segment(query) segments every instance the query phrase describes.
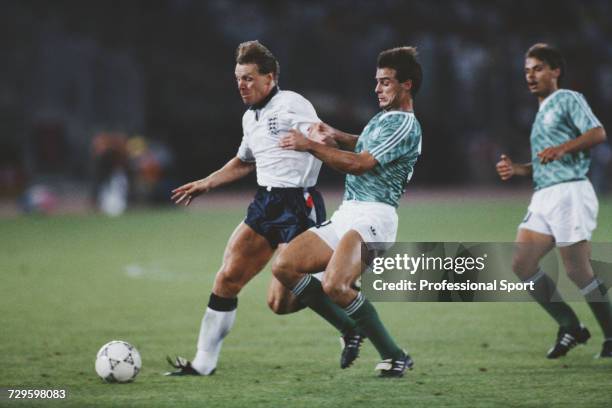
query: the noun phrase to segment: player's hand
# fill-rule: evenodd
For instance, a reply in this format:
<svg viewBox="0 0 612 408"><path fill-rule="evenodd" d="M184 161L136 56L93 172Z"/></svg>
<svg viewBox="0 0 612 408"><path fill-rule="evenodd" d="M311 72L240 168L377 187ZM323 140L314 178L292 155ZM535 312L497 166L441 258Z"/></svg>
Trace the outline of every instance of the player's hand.
<svg viewBox="0 0 612 408"><path fill-rule="evenodd" d="M309 148L311 142L304 134L299 131L295 129L291 129L279 140L279 146L286 150L307 151Z"/></svg>
<svg viewBox="0 0 612 408"><path fill-rule="evenodd" d="M550 162L555 160L559 160L562 156L566 154L566 151L562 144L558 146L550 147L545 149L537 154L542 164L546 164Z"/></svg>
<svg viewBox="0 0 612 408"><path fill-rule="evenodd" d="M318 143L337 148L338 144L333 136L333 128L327 124L323 122L318 122L309 127L308 132L308 137L312 140Z"/></svg>
<svg viewBox="0 0 612 408"><path fill-rule="evenodd" d="M206 179L202 179L197 181L191 182L172 190L171 200L176 204L183 203L186 207L190 204L193 199L203 193L210 191L210 186Z"/></svg>
<svg viewBox="0 0 612 408"><path fill-rule="evenodd" d="M514 168L513 163L509 157L504 154L500 155L500 161L496 165L496 170L501 179L505 181L509 179L514 176Z"/></svg>

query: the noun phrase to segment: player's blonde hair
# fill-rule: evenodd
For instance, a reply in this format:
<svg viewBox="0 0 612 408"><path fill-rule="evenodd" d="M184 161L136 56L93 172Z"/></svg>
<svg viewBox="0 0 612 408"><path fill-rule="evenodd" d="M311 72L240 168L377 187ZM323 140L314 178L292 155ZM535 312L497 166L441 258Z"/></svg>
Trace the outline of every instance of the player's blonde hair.
<svg viewBox="0 0 612 408"><path fill-rule="evenodd" d="M237 48L236 53L236 64L253 64L257 65L258 71L260 74L264 74L272 73L277 82L280 72L280 67L278 61L268 48L267 48L258 41L254 40L241 43Z"/></svg>

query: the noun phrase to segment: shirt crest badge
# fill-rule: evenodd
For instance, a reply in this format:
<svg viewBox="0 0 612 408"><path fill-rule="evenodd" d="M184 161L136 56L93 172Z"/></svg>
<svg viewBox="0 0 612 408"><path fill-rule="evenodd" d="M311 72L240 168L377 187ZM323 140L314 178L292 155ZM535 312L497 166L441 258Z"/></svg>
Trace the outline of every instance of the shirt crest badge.
<svg viewBox="0 0 612 408"><path fill-rule="evenodd" d="M554 121L555 117L555 111L553 110L548 110L544 115L542 121L543 124L549 126L547 125L551 125Z"/></svg>
<svg viewBox="0 0 612 408"><path fill-rule="evenodd" d="M268 129L271 135L277 136L279 134L278 115L274 115L269 118L268 119Z"/></svg>
<svg viewBox="0 0 612 408"><path fill-rule="evenodd" d="M374 140L377 139L381 131L381 129L380 127L376 127L372 132L370 136L370 139Z"/></svg>

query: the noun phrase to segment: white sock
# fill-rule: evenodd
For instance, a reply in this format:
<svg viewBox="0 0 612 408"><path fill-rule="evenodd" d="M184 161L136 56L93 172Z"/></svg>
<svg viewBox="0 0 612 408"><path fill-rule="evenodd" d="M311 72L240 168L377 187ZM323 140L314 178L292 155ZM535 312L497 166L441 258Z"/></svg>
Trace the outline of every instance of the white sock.
<svg viewBox="0 0 612 408"><path fill-rule="evenodd" d="M210 308L207 308L202 320L197 345L197 353L191 364L194 369L203 375L209 375L216 367L220 352L223 340L230 330L235 320L236 313L236 309L229 311L217 311Z"/></svg>

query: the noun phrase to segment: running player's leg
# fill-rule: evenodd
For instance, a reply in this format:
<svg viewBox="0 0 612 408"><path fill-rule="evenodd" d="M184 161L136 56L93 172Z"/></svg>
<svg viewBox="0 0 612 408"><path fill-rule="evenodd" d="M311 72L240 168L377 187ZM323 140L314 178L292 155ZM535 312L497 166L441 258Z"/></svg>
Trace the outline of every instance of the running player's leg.
<svg viewBox="0 0 612 408"><path fill-rule="evenodd" d="M228 334L235 320L237 304L237 296L241 290L256 274L260 272L272 256L274 251L269 242L245 223L241 223L237 227L228 241L223 258L223 263L215 278L213 288L208 305L202 320L197 345L197 352L191 366L202 375L209 375L215 370L224 337Z"/></svg>
<svg viewBox="0 0 612 408"><path fill-rule="evenodd" d="M607 288L595 276L590 262L591 252L591 246L589 241L582 241L572 245L561 247L560 252L566 271L570 279L579 287L602 330L604 337L604 346L600 355L602 357L612 357L612 346L606 343L612 342L612 306L607 292Z"/></svg>
<svg viewBox="0 0 612 408"><path fill-rule="evenodd" d="M223 263L216 276L213 287L213 293L218 296L229 298L235 298L243 287L258 273L263 269L274 253L275 249L270 244L266 238L253 230L250 226L244 223L240 223L236 228L229 239L224 252Z"/></svg>
<svg viewBox="0 0 612 408"><path fill-rule="evenodd" d="M325 293L329 295L334 302L345 309L348 315L355 320L358 330L366 334L376 348L383 359L399 360L404 357L404 353L393 340L382 323L374 307L362 294L353 288L353 284L359 277L364 266L362 259L362 248L363 240L360 234L354 230L349 230L341 239L335 251L326 270L323 280L323 286Z"/></svg>
<svg viewBox="0 0 612 408"><path fill-rule="evenodd" d="M275 313L280 315L293 313L301 310L306 307L294 294L277 279L273 276L268 288L267 303L270 309ZM287 242L282 244L279 244L276 253L277 258L287 246ZM316 274L320 281L322 277L321 277Z"/></svg>
<svg viewBox="0 0 612 408"><path fill-rule="evenodd" d="M530 290L530 294L538 303L559 325L556 341L552 348L547 352L547 357L552 359L564 356L572 348L578 344L584 343L589 339L590 333L580 322L576 314L568 304L563 301L556 287L556 282L547 275L538 264L541 259L554 247L554 239L552 235L542 233L526 228L519 228L516 240L517 244L514 255L513 264L513 272L526 282L533 282L533 290Z"/></svg>
<svg viewBox="0 0 612 408"><path fill-rule="evenodd" d="M517 232L515 249L513 255L513 259L512 268L514 273L522 280L526 281L534 277L539 271L539 264L541 260L548 252L554 248L554 238L550 235L523 228L519 228Z"/></svg>
<svg viewBox="0 0 612 408"><path fill-rule="evenodd" d="M294 288L305 276L325 269L334 251L318 236L310 231L305 231L290 242L278 255L274 261L272 268L273 274L285 287Z"/></svg>
<svg viewBox="0 0 612 408"><path fill-rule="evenodd" d="M591 247L589 241L581 241L571 245L559 247L559 251L567 274L576 286L581 289L593 282L594 276L593 270L590 263Z"/></svg>
<svg viewBox="0 0 612 408"><path fill-rule="evenodd" d="M517 244L514 252L512 269L519 278L526 282L533 282L533 290L529 292L533 298L548 312L551 317L557 321L560 327L570 330L576 330L580 325L578 318L569 305L562 301L556 289L556 282L552 279L540 268L539 263L542 258L554 247L554 240L552 236L524 228L519 228L516 239ZM550 301L554 297L556 301Z"/></svg>
<svg viewBox="0 0 612 408"><path fill-rule="evenodd" d="M285 249L278 255L273 264L272 269L275 278L279 280L285 287L290 288L292 293L302 302L326 320L344 334L353 331L355 324L340 307L333 303L323 291L321 282L311 274L324 270L332 256L332 248L316 234L311 231L306 231L291 241Z"/></svg>
<svg viewBox="0 0 612 408"><path fill-rule="evenodd" d="M346 313L342 308L337 305L324 293L321 282L323 272L316 272L325 268L332 254L332 247L336 245L338 240L330 222L313 229L324 236L326 240L311 231L307 231L293 240L285 250L281 252L274 262L272 270L278 280L282 282L287 288L291 288L291 294L297 299L299 304L306 305L340 331L342 348L340 359L340 367L344 369L350 367L359 355L361 345L364 339L364 335L356 329L356 324Z"/></svg>

